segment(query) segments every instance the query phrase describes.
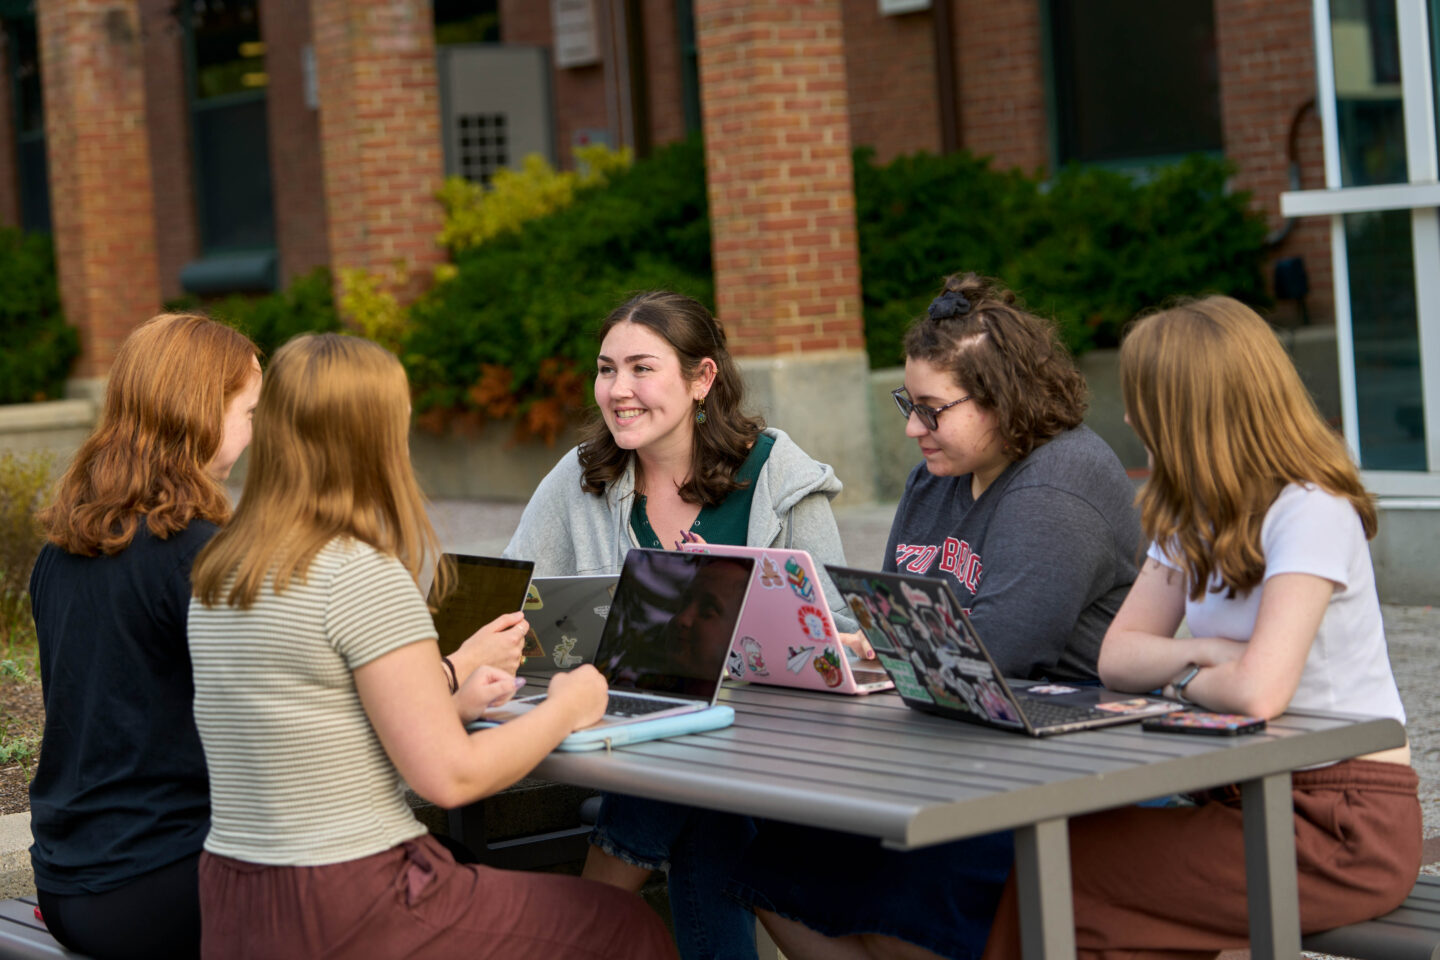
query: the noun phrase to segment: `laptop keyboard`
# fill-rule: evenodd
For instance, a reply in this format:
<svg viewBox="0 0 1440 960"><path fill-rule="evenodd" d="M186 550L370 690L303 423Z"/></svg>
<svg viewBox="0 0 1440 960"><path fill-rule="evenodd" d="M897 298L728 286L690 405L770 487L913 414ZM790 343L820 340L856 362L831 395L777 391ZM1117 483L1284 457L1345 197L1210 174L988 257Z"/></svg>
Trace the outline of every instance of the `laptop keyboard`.
<svg viewBox="0 0 1440 960"><path fill-rule="evenodd" d="M1023 698L1022 705L1025 715L1035 727L1047 727L1080 721L1109 717L1113 718L1115 714L1089 707L1085 707L1032 698Z"/></svg>
<svg viewBox="0 0 1440 960"><path fill-rule="evenodd" d="M609 695L607 708L605 712L607 716L636 717L674 708L682 704L673 700L658 700L612 693ZM545 696L525 697L522 702L533 704L544 702Z"/></svg>

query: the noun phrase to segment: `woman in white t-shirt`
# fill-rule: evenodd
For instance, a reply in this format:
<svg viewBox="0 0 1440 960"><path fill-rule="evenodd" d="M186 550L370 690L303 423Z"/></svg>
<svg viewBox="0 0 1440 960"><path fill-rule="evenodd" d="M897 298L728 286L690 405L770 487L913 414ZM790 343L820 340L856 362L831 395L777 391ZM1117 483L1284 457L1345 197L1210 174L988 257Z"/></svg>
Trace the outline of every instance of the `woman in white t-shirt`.
<svg viewBox="0 0 1440 960"><path fill-rule="evenodd" d="M641 900L606 885L574 878L457 864L409 810L403 784L444 808L472 802L516 782L573 730L599 720L607 700L604 679L589 665L553 678L546 702L516 721L470 735L463 725L514 693L514 677L497 666L480 666L460 678L444 666L417 576L437 545L408 456L409 388L401 364L389 351L357 337L302 335L277 351L255 409L251 460L241 506L195 561L188 634L195 679L195 716L211 779L212 824L198 865L204 958L564 956L674 958L674 948L662 924Z"/></svg>
<svg viewBox="0 0 1440 960"><path fill-rule="evenodd" d="M1291 362L1267 324L1249 308L1228 297L1209 297L1143 318L1121 346L1121 379L1127 419L1151 454L1152 474L1140 496L1143 529L1152 543L1144 567L1103 640L1098 671L1108 687L1139 692L1159 687L1204 709L1272 718L1292 707L1391 717L1404 723L1404 711L1391 673L1367 541L1376 531L1376 511L1340 438L1322 421ZM1193 807L1121 809L1072 820L1070 831L1079 955L1085 958L1210 956L1248 943L1242 820L1237 788L1210 791ZM1307 933L1372 918L1397 907L1413 886L1421 858L1421 817L1408 746L1293 774L1294 817L1302 931ZM1013 878L996 917L985 960L1020 955ZM1183 618L1192 636L1175 637Z"/></svg>

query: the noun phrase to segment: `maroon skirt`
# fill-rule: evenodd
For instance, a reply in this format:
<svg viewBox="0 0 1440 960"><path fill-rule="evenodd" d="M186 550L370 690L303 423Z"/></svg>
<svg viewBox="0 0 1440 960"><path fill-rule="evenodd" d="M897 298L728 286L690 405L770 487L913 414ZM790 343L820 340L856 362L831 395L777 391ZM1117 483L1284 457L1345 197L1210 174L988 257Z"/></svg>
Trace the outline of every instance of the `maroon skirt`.
<svg viewBox="0 0 1440 960"><path fill-rule="evenodd" d="M673 960L676 949L659 917L638 897L609 886L568 876L505 871L472 864L457 864L441 844L427 834L370 857L317 867L263 866L204 852L198 865L204 960L343 958L459 957L474 958L651 958Z"/></svg>

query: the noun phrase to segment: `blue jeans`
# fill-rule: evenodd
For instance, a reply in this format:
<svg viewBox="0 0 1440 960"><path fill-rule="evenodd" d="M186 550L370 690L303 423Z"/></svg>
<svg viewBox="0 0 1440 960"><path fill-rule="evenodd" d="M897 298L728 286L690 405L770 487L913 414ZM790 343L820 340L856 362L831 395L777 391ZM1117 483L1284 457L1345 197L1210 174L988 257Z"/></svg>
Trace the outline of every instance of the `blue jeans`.
<svg viewBox="0 0 1440 960"><path fill-rule="evenodd" d="M757 831L751 818L629 796L605 794L590 842L609 854L639 867L666 870L677 945L682 960L756 960L755 916L723 892L735 868Z"/></svg>

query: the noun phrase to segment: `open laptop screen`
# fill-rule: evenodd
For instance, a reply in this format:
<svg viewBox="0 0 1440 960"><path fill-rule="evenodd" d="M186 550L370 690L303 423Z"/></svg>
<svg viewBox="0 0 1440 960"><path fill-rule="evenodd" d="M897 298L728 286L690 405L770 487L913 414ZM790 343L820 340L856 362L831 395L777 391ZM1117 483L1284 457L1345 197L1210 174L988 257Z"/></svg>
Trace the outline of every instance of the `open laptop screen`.
<svg viewBox="0 0 1440 960"><path fill-rule="evenodd" d="M535 564L529 561L450 554L455 568L454 588L439 605L433 617L442 656L451 654L478 629L504 613L520 611ZM436 607L435 589L432 583L429 603Z"/></svg>
<svg viewBox="0 0 1440 960"><path fill-rule="evenodd" d="M632 549L627 555L595 662L614 691L643 690L712 700L719 688L723 669L744 604L754 563L752 558Z"/></svg>

